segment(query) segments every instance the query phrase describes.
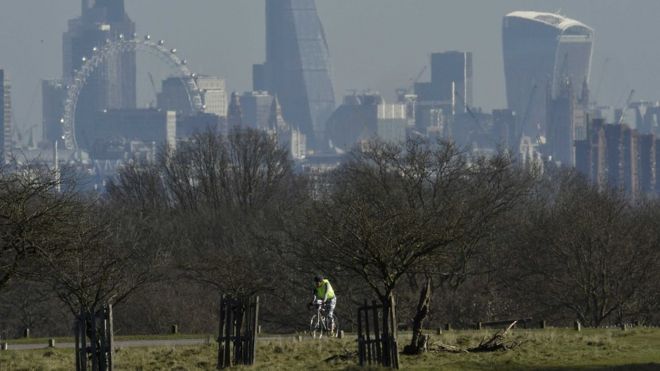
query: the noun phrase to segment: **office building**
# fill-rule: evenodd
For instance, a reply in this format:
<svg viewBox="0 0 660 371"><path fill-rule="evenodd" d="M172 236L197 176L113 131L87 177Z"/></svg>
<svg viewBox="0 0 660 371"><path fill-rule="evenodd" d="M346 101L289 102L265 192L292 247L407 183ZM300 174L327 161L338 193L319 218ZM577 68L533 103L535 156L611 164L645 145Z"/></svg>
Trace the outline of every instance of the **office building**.
<svg viewBox="0 0 660 371"><path fill-rule="evenodd" d="M473 106L473 65L471 52L449 51L448 52L434 53L431 56L431 71L430 96L422 97L422 100L431 101L454 102L455 110L456 113L462 113L466 112L465 105Z"/></svg>
<svg viewBox="0 0 660 371"><path fill-rule="evenodd" d="M553 162L561 164L565 166L574 166L575 115L577 108L572 85L570 80L564 80L559 92L554 99L551 94L547 94L547 108L546 112L547 116L547 148L546 153Z"/></svg>
<svg viewBox="0 0 660 371"><path fill-rule="evenodd" d="M638 142L639 144L639 190L641 194L647 195L655 193L657 175L656 172L656 140L654 134L640 134Z"/></svg>
<svg viewBox="0 0 660 371"><path fill-rule="evenodd" d="M583 23L557 14L526 11L516 11L505 16L503 22L503 52L506 88L508 107L518 114L520 129L525 135L533 137L546 134L547 129L546 120L547 116L546 105L549 98L556 98L561 88L561 81L569 79L575 88L585 86L589 79L594 31ZM573 92L578 96L583 96L582 88Z"/></svg>
<svg viewBox="0 0 660 371"><path fill-rule="evenodd" d="M355 145L365 141L378 138L384 141L399 143L406 141L406 131L408 124L406 105L401 103L387 104L379 93L368 92L363 94L354 94L346 96L342 105L336 110L328 121L327 135L333 149L340 152L351 150Z"/></svg>
<svg viewBox="0 0 660 371"><path fill-rule="evenodd" d="M193 77L170 77L162 81L161 92L157 94L157 107L162 110L167 110L176 111L178 115L183 116L192 115L195 113L191 102L191 98L186 87ZM194 78L200 94L205 113L215 114L220 117L226 117L228 104L225 80L221 77L205 75L196 75Z"/></svg>
<svg viewBox="0 0 660 371"><path fill-rule="evenodd" d="M279 99L285 121L306 135L311 146L320 150L326 147L325 138L325 123L335 109L335 100L333 84L331 78L329 51L322 24L317 12L315 0L266 0L266 62L261 66L254 66L254 90L265 90Z"/></svg>
<svg viewBox="0 0 660 371"><path fill-rule="evenodd" d="M275 98L267 92L263 91L253 91L251 92L247 92L241 95L240 98L241 122L242 126L268 131L270 124L271 112Z"/></svg>
<svg viewBox="0 0 660 371"><path fill-rule="evenodd" d="M197 86L199 88L205 113L214 114L221 117L226 117L228 105L225 81L223 78L215 76L203 75L198 75L196 78Z"/></svg>
<svg viewBox="0 0 660 371"><path fill-rule="evenodd" d="M176 147L176 111L162 111L154 109L123 109L121 110L110 110L103 112L98 112L94 120L94 124L89 127L90 131L84 131L82 137L87 140L86 146L90 149L90 154L93 159L121 159L125 157L124 153L130 153L130 146L138 142L159 148L166 146L172 148Z"/></svg>

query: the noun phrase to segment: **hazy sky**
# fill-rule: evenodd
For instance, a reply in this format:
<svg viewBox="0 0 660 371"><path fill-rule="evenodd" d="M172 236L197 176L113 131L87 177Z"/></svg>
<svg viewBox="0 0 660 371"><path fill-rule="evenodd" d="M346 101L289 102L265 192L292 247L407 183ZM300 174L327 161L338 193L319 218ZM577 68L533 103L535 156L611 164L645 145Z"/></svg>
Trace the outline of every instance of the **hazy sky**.
<svg viewBox="0 0 660 371"><path fill-rule="evenodd" d="M320 16L324 24L331 52L336 93L339 99L350 89L375 89L392 98L395 88L408 85L428 61L430 52L449 50L473 51L474 55L475 81L475 104L487 110L505 106L501 43L501 19L507 13L514 10L558 11L567 16L580 20L596 30L596 38L591 80L593 92L598 91L598 101L607 104L622 105L631 88L637 89L636 99L660 100L660 21L660 0L335 0L317 0ZM178 49L195 72L225 76L229 90L245 91L251 88L251 65L264 60L264 0L126 0L128 14L136 22L139 34L149 33ZM41 122L39 79L61 77L61 42L68 20L79 15L80 0L0 0L0 65L9 75L13 85L14 115L16 123L26 126ZM139 68L140 80L145 81L146 69L161 69L152 62L144 62Z"/></svg>

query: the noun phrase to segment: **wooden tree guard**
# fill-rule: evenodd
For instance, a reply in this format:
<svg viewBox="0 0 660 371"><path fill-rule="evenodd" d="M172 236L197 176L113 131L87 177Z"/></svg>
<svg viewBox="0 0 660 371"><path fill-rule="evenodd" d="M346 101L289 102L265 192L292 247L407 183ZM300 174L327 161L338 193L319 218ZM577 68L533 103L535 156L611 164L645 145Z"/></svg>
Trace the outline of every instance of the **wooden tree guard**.
<svg viewBox="0 0 660 371"><path fill-rule="evenodd" d="M398 369L399 365L396 322L395 307L395 302L393 296L390 296L387 303L380 304L373 300L371 305L365 300L364 305L358 309L358 346L359 364L363 367L367 365L378 365Z"/></svg>
<svg viewBox="0 0 660 371"><path fill-rule="evenodd" d="M218 369L227 368L233 365L254 365L256 357L256 342L258 327L259 296L254 299L250 299L246 302L238 299L223 295L220 302L219 336L218 339L219 346L218 355Z"/></svg>
<svg viewBox="0 0 660 371"><path fill-rule="evenodd" d="M82 309L77 317L75 323L75 345L76 371L113 371L113 318L111 305L104 305L99 311L93 309L89 311Z"/></svg>

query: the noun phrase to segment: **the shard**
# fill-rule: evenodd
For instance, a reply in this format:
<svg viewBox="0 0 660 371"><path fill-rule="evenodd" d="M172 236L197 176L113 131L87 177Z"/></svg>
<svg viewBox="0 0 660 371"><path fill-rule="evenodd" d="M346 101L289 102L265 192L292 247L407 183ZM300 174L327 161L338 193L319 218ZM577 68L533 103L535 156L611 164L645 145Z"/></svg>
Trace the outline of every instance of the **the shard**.
<svg viewBox="0 0 660 371"><path fill-rule="evenodd" d="M309 138L311 146L319 151L325 148L325 123L335 108L335 96L331 78L329 50L321 21L318 15L315 0L266 0L266 43L267 47L265 64L255 66L255 90L266 90L279 99L285 121L300 130Z"/></svg>

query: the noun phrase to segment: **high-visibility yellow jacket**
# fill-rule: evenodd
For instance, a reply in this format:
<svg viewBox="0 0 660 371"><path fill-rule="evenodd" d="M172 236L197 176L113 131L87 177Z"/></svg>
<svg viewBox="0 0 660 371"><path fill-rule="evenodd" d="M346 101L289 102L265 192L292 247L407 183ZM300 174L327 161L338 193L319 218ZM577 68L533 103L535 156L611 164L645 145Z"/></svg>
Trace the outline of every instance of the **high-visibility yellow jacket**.
<svg viewBox="0 0 660 371"><path fill-rule="evenodd" d="M335 296L334 291L328 279L324 279L319 286L315 287L315 295L317 299L324 300L330 300L334 298Z"/></svg>

